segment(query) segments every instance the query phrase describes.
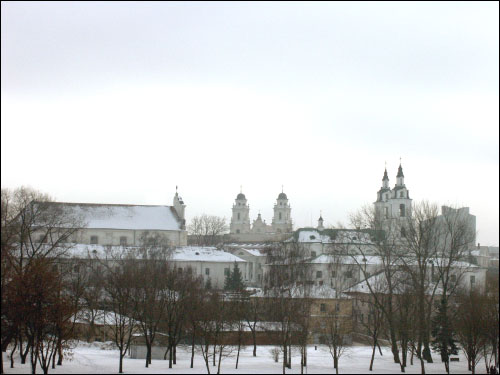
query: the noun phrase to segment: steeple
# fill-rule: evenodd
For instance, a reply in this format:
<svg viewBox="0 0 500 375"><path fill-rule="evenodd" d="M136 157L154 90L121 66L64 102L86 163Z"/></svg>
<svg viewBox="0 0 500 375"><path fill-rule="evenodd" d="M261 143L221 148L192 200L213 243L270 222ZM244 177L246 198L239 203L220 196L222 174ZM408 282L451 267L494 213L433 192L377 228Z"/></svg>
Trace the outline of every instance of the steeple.
<svg viewBox="0 0 500 375"><path fill-rule="evenodd" d="M381 187L385 188L389 188L389 180L387 172L387 170L385 167L384 175L382 180L383 182L383 186Z"/></svg>
<svg viewBox="0 0 500 375"><path fill-rule="evenodd" d="M317 229L319 230L323 230L324 228L323 224L323 220L322 215L320 210L320 216L318 220L318 224Z"/></svg>
<svg viewBox="0 0 500 375"><path fill-rule="evenodd" d="M396 186L404 186L404 176L401 164L401 162L398 169L397 178Z"/></svg>

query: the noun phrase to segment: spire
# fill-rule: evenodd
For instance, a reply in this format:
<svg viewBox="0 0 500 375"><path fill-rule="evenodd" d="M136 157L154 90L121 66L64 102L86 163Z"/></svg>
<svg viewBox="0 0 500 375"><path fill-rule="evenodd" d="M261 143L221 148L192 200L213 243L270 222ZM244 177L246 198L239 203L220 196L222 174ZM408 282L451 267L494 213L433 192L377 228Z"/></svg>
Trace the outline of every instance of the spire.
<svg viewBox="0 0 500 375"><path fill-rule="evenodd" d="M404 177L402 167L400 163L398 170L397 178L398 177Z"/></svg>
<svg viewBox="0 0 500 375"><path fill-rule="evenodd" d="M383 181L388 180L389 180L387 172L387 169L385 169L383 179Z"/></svg>

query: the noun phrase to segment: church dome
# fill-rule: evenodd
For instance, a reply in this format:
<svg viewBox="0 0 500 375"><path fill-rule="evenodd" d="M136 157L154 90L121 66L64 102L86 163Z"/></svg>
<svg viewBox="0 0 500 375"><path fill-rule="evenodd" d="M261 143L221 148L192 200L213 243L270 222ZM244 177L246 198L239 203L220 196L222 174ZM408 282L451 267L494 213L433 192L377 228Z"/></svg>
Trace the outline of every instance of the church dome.
<svg viewBox="0 0 500 375"><path fill-rule="evenodd" d="M287 199L287 195L286 194L282 192L282 193L279 194L278 199Z"/></svg>
<svg viewBox="0 0 500 375"><path fill-rule="evenodd" d="M242 200L246 199L245 195L242 193L240 193L238 194L236 199L241 200Z"/></svg>

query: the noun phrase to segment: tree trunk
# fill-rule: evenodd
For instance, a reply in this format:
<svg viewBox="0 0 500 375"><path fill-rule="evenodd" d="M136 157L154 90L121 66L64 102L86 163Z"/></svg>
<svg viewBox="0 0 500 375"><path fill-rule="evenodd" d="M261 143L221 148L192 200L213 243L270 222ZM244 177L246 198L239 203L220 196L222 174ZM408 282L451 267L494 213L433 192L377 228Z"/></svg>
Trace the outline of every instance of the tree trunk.
<svg viewBox="0 0 500 375"><path fill-rule="evenodd" d="M283 356L283 374L285 374L285 370L287 362L287 355L288 351L287 350L287 346L285 343L284 347Z"/></svg>
<svg viewBox="0 0 500 375"><path fill-rule="evenodd" d="M14 346L11 352L11 363L10 368L14 368L14 355L17 345L18 341L16 337L14 344ZM2 374L3 372L3 354L2 356Z"/></svg>
<svg viewBox="0 0 500 375"><path fill-rule="evenodd" d="M171 343L169 343L169 368L172 368L173 358L173 347Z"/></svg>
<svg viewBox="0 0 500 375"><path fill-rule="evenodd" d="M376 343L374 340L372 354L370 364L369 371L372 371L373 370L374 354L375 356L376 347Z"/></svg>
<svg viewBox="0 0 500 375"><path fill-rule="evenodd" d="M125 356L121 353L121 349L120 351L120 355L119 368L119 373L123 373L123 356Z"/></svg>
<svg viewBox="0 0 500 375"><path fill-rule="evenodd" d="M58 366L62 365L63 359L62 341L62 340L60 337L58 340L57 350L58 354L58 360L57 364ZM55 353L54 356L55 358Z"/></svg>
<svg viewBox="0 0 500 375"><path fill-rule="evenodd" d="M253 352L253 356L256 357L256 336L255 327L253 331L252 329L253 345L254 345Z"/></svg>
<svg viewBox="0 0 500 375"><path fill-rule="evenodd" d="M241 338L238 343L237 357L236 366L235 368L238 369L239 358L241 345Z"/></svg>
<svg viewBox="0 0 500 375"><path fill-rule="evenodd" d="M213 354L213 366L216 366L216 344L214 341Z"/></svg>
<svg viewBox="0 0 500 375"><path fill-rule="evenodd" d="M22 339L20 339L20 348L21 360L21 364L25 364L26 362L27 357L31 346L31 344L29 341L26 343L26 347L24 353L22 350Z"/></svg>
<svg viewBox="0 0 500 375"><path fill-rule="evenodd" d="M424 348L422 354L423 358L429 363L433 363L433 362L430 349L428 340L425 339L425 336L424 339Z"/></svg>
<svg viewBox="0 0 500 375"><path fill-rule="evenodd" d="M145 340L146 342L146 360L145 367L148 368L149 363L150 351L151 351L149 343L147 339Z"/></svg>
<svg viewBox="0 0 500 375"><path fill-rule="evenodd" d="M303 346L301 349L301 374L303 374L303 372L304 364L303 366L304 361Z"/></svg>
<svg viewBox="0 0 500 375"><path fill-rule="evenodd" d="M307 342L304 347L304 367L307 367Z"/></svg>
<svg viewBox="0 0 500 375"><path fill-rule="evenodd" d="M191 363L190 368L193 368L194 362L195 343L195 331L193 328L192 338L191 359Z"/></svg>
<svg viewBox="0 0 500 375"><path fill-rule="evenodd" d="M288 366L287 366L290 370L291 368L291 351L292 345L290 345L292 344L288 345L289 352L288 353Z"/></svg>
<svg viewBox="0 0 500 375"><path fill-rule="evenodd" d="M173 363L175 366L176 362L176 347L177 345L174 341L173 352Z"/></svg>
<svg viewBox="0 0 500 375"><path fill-rule="evenodd" d="M421 374L425 374L425 367L423 355L421 358L420 356L421 370Z"/></svg>
<svg viewBox="0 0 500 375"><path fill-rule="evenodd" d="M217 374L220 374L220 368L222 355L223 347L224 346L220 345L219 355L218 362Z"/></svg>
<svg viewBox="0 0 500 375"><path fill-rule="evenodd" d="M33 375L36 374L36 366L38 354L38 352L34 353L33 345L32 343L30 350L30 354L32 373Z"/></svg>
<svg viewBox="0 0 500 375"><path fill-rule="evenodd" d="M389 327L390 332L391 350L393 354L394 362L395 363L400 363L399 354L396 338L396 335L394 329L394 328Z"/></svg>
<svg viewBox="0 0 500 375"><path fill-rule="evenodd" d="M336 374L338 374L338 358L336 354L334 356L334 367L336 371Z"/></svg>

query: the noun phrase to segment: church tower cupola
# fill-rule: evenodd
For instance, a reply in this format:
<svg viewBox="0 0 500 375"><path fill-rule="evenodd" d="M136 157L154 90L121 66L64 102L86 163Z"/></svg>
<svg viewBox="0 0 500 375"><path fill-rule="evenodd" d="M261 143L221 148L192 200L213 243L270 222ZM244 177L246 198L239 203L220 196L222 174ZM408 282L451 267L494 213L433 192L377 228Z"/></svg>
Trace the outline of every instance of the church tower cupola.
<svg viewBox="0 0 500 375"><path fill-rule="evenodd" d="M247 203L247 199L240 189L240 192L237 196L233 205L232 210L232 216L230 226L230 234L239 234L250 233L249 205Z"/></svg>
<svg viewBox="0 0 500 375"><path fill-rule="evenodd" d="M276 203L274 206L274 215L272 220L272 224L273 230L277 233L288 233L292 232L291 208L288 202L287 195L282 191L278 196Z"/></svg>

